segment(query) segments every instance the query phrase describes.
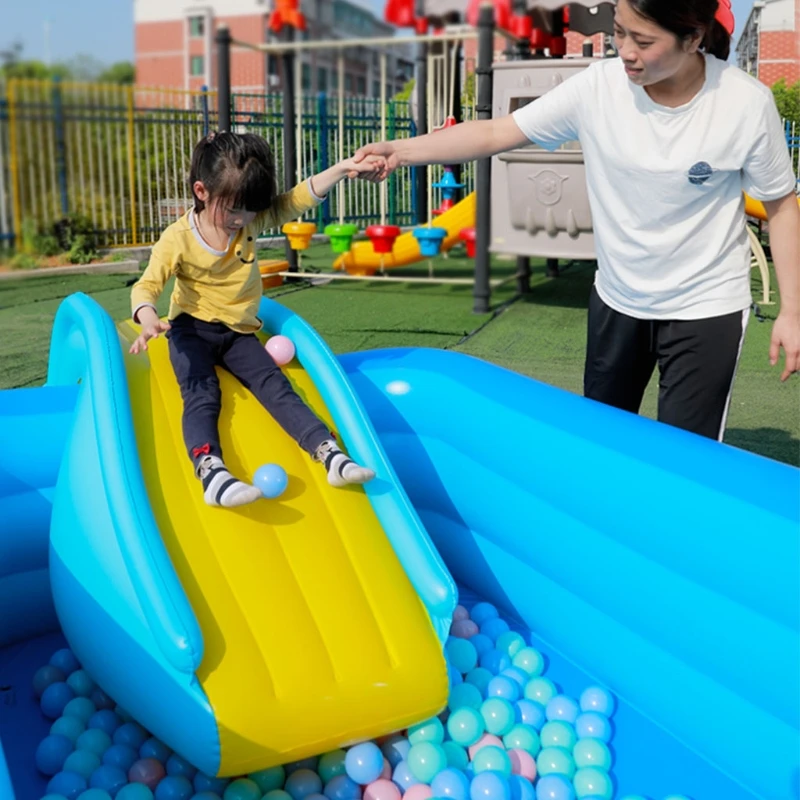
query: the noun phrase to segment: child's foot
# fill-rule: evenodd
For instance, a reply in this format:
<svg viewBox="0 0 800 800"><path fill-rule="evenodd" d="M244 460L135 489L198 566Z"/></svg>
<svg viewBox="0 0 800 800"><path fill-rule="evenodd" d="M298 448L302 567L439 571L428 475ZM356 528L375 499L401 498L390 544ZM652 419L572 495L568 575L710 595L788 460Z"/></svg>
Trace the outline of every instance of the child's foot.
<svg viewBox="0 0 800 800"><path fill-rule="evenodd" d="M235 507L251 503L263 496L259 489L251 485L238 480L231 475L220 458L216 456L206 456L200 461L197 472L203 484L205 502L210 506Z"/></svg>
<svg viewBox="0 0 800 800"><path fill-rule="evenodd" d="M350 484L363 484L375 478L375 471L361 466L352 461L338 446L333 440L327 440L318 447L314 456L316 460L322 462L327 472L328 481L332 486L341 487Z"/></svg>

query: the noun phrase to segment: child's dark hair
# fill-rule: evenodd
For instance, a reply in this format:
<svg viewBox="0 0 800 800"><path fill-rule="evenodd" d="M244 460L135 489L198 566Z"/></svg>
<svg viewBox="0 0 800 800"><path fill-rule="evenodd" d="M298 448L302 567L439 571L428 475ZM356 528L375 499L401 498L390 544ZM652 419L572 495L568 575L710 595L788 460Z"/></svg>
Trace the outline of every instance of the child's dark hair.
<svg viewBox="0 0 800 800"><path fill-rule="evenodd" d="M706 30L700 48L722 60L727 60L730 52L731 36L716 18L718 0L627 0L634 11L642 17L650 20L682 40L695 34L701 29Z"/></svg>
<svg viewBox="0 0 800 800"><path fill-rule="evenodd" d="M268 142L255 134L239 134L228 132L210 133L198 142L193 153L189 179L194 199L194 209L196 213L204 210L205 204L194 192L195 181L201 181L209 193L211 199L220 200L231 208L242 209L253 212L260 212L272 207L277 194L274 157Z"/></svg>

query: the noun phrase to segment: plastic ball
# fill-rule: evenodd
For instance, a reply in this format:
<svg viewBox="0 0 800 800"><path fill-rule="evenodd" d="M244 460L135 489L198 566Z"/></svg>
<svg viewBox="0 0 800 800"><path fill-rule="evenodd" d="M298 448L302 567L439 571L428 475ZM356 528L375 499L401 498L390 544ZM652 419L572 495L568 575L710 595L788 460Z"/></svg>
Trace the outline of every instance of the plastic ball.
<svg viewBox="0 0 800 800"><path fill-rule="evenodd" d="M526 699L521 699L515 703L515 718L517 722L527 725L539 731L546 722L545 707L538 702Z"/></svg>
<svg viewBox="0 0 800 800"><path fill-rule="evenodd" d="M512 665L525 671L531 677L538 677L544 670L545 664L543 656L539 651L532 647L524 647L514 654L512 658Z"/></svg>
<svg viewBox="0 0 800 800"><path fill-rule="evenodd" d="M61 716L69 702L74 699L74 694L71 688L64 682L57 682L51 684L44 690L40 699L40 704L43 714L50 719L54 720Z"/></svg>
<svg viewBox="0 0 800 800"><path fill-rule="evenodd" d="M609 749L605 743L598 739L584 738L577 741L573 748L573 757L578 768L595 767L599 769L608 771L611 767L612 761L612 757Z"/></svg>
<svg viewBox="0 0 800 800"><path fill-rule="evenodd" d="M260 800L262 794L257 783L251 779L247 778L241 778L230 782L225 789L223 795L223 800Z"/></svg>
<svg viewBox="0 0 800 800"><path fill-rule="evenodd" d="M318 774L308 769L300 768L288 776L284 787L285 791L295 800L303 800L307 795L321 792L323 787L321 779Z"/></svg>
<svg viewBox="0 0 800 800"><path fill-rule="evenodd" d="M395 734L388 739L381 747L384 757L388 760L390 765L393 769L402 761L407 757L411 744L405 737Z"/></svg>
<svg viewBox="0 0 800 800"><path fill-rule="evenodd" d="M112 795L106 790L98 788L90 788L79 795L77 800L112 800Z"/></svg>
<svg viewBox="0 0 800 800"><path fill-rule="evenodd" d="M483 702L480 709L481 716L483 717L486 731L497 736L502 736L509 732L515 723L515 713L514 708L509 701L498 697L492 697Z"/></svg>
<svg viewBox="0 0 800 800"><path fill-rule="evenodd" d="M147 759L141 759L133 764L128 772L128 780L134 783L141 783L154 790L161 780L165 778L166 772L164 765L156 759L149 758Z"/></svg>
<svg viewBox="0 0 800 800"><path fill-rule="evenodd" d="M112 737L116 730L122 725L122 721L116 713L109 709L103 709L94 713L87 722L87 727L91 729L98 729L103 731Z"/></svg>
<svg viewBox="0 0 800 800"><path fill-rule="evenodd" d="M281 366L290 363L295 356L296 350L294 344L288 337L280 335L274 335L269 338L266 343L265 348L274 361L276 365Z"/></svg>
<svg viewBox="0 0 800 800"><path fill-rule="evenodd" d="M365 787L363 795L363 800L401 800L402 796L400 788L391 780L381 779L372 783Z"/></svg>
<svg viewBox="0 0 800 800"><path fill-rule="evenodd" d="M58 795L48 793L50 794L48 794L41 798L41 800L66 800L63 795Z"/></svg>
<svg viewBox="0 0 800 800"><path fill-rule="evenodd" d="M359 785L345 774L336 776L324 786L323 795L330 800L358 800L361 796L361 790Z"/></svg>
<svg viewBox="0 0 800 800"><path fill-rule="evenodd" d="M118 792L115 800L154 800L152 791L146 785L139 783L129 783ZM214 798L214 800L219 800L219 798Z"/></svg>
<svg viewBox="0 0 800 800"><path fill-rule="evenodd" d="M463 683L463 676L453 665L446 661L446 668L448 679L448 688L451 689L454 687Z"/></svg>
<svg viewBox="0 0 800 800"><path fill-rule="evenodd" d="M180 756L173 753L167 760L165 764L167 775L174 776L181 776L185 777L191 781L197 772L196 768Z"/></svg>
<svg viewBox="0 0 800 800"><path fill-rule="evenodd" d="M70 674L66 681L67 685L71 688L75 696L89 697L95 687L95 683L84 670L79 669Z"/></svg>
<svg viewBox="0 0 800 800"><path fill-rule="evenodd" d="M519 694L521 695L524 688L529 679L528 674L523 670L521 668L512 666L501 671L500 676L509 678L517 683L519 687Z"/></svg>
<svg viewBox="0 0 800 800"><path fill-rule="evenodd" d="M326 784L335 777L339 775L346 774L345 760L347 753L342 749L336 749L323 754L320 758L318 764L318 772L324 784ZM381 752L381 758L385 760L383 752Z"/></svg>
<svg viewBox="0 0 800 800"><path fill-rule="evenodd" d="M155 789L154 794L155 800L189 800L194 792L191 782L187 778L180 776L166 776L160 781ZM234 798L231 800L238 800L238 798Z"/></svg>
<svg viewBox="0 0 800 800"><path fill-rule="evenodd" d="M509 632L509 626L507 622L498 617L485 620L483 623L479 624L480 632L488 637L494 642L503 634Z"/></svg>
<svg viewBox="0 0 800 800"><path fill-rule="evenodd" d="M470 800L510 800L511 794L509 782L500 774L488 771L477 774L472 780L470 786Z"/></svg>
<svg viewBox="0 0 800 800"><path fill-rule="evenodd" d="M470 613L470 617L476 624L480 625L490 618L497 618L499 615L497 608L488 602L478 602L472 609Z"/></svg>
<svg viewBox="0 0 800 800"><path fill-rule="evenodd" d="M287 474L283 468L276 464L266 464L259 467L255 472L252 479L252 483L260 490L265 498L274 499L282 495L288 486L288 478Z"/></svg>
<svg viewBox="0 0 800 800"><path fill-rule="evenodd" d="M88 729L80 735L76 743L76 749L89 751L101 757L112 744L112 741L108 734L101 730L97 729Z"/></svg>
<svg viewBox="0 0 800 800"><path fill-rule="evenodd" d="M521 650L525 647L525 641L522 635L517 632L507 630L496 636L495 648L504 653L512 659Z"/></svg>
<svg viewBox="0 0 800 800"><path fill-rule="evenodd" d="M116 704L113 699L97 686L92 692L90 696L91 701L93 702L97 710L102 710L104 709L115 710Z"/></svg>
<svg viewBox="0 0 800 800"><path fill-rule="evenodd" d="M516 702L520 698L521 688L517 682L508 677L501 675L497 675L490 680L486 689L487 697L498 697L507 700L512 703Z"/></svg>
<svg viewBox="0 0 800 800"><path fill-rule="evenodd" d="M531 726L523 724L515 724L513 728L503 737L503 743L507 749L518 749L526 751L535 757L541 749L541 743L539 735L535 729Z"/></svg>
<svg viewBox="0 0 800 800"><path fill-rule="evenodd" d="M454 637L450 637L445 646L445 655L448 660L460 673L464 674L468 672L476 666L478 661L478 655L475 647L469 639Z"/></svg>
<svg viewBox="0 0 800 800"><path fill-rule="evenodd" d="M493 649L484 653L479 660L480 667L489 671L493 676L498 674L512 665L511 660L505 653L493 648Z"/></svg>
<svg viewBox="0 0 800 800"><path fill-rule="evenodd" d="M50 729L50 734L63 736L69 739L74 744L86 728L83 722L79 718L68 716L63 716L54 721Z"/></svg>
<svg viewBox="0 0 800 800"><path fill-rule="evenodd" d="M441 743L444 739L444 726L438 718L434 717L412 726L408 730L408 739L412 746L424 742L429 742L435 744Z"/></svg>
<svg viewBox="0 0 800 800"><path fill-rule="evenodd" d="M552 721L545 724L542 728L540 734L540 740L542 748L551 747L560 747L571 751L575 745L578 739L577 735L573 727L566 722L558 721Z"/></svg>
<svg viewBox="0 0 800 800"><path fill-rule="evenodd" d="M469 613L467 609L463 606L459 604L454 609L452 617L453 621L456 621L465 619L469 619Z"/></svg>
<svg viewBox="0 0 800 800"><path fill-rule="evenodd" d="M317 756L312 756L292 762L283 765L287 777L299 769L307 769L316 772L319 759Z"/></svg>
<svg viewBox="0 0 800 800"><path fill-rule="evenodd" d="M448 768L453 768L459 770L465 770L469 763L469 757L465 748L452 741L445 741L441 745L446 755Z"/></svg>
<svg viewBox="0 0 800 800"><path fill-rule="evenodd" d="M199 794L211 794L221 797L225 789L230 782L230 778L220 778L209 776L201 772L197 772L192 782L194 790ZM264 793L261 789L261 785L256 781L260 791ZM255 780L252 775L248 775L251 780Z"/></svg>
<svg viewBox="0 0 800 800"><path fill-rule="evenodd" d="M105 751L102 757L102 762L107 765L115 767L121 770L126 774L130 768L139 758L137 751L126 745L122 745L114 744Z"/></svg>
<svg viewBox="0 0 800 800"><path fill-rule="evenodd" d="M127 782L126 774L122 769L102 763L92 774L89 780L90 787L105 790L114 797L116 794Z"/></svg>
<svg viewBox="0 0 800 800"><path fill-rule="evenodd" d="M511 792L511 800L535 800L535 791L531 781L513 773L509 780L509 784Z"/></svg>
<svg viewBox="0 0 800 800"><path fill-rule="evenodd" d="M553 774L540 777L536 785L536 800L575 800L575 793L571 782L562 775Z"/></svg>
<svg viewBox="0 0 800 800"><path fill-rule="evenodd" d="M357 784L366 785L378 779L382 773L384 759L383 754L378 746L370 741L354 746L347 751L345 759L345 772Z"/></svg>
<svg viewBox="0 0 800 800"><path fill-rule="evenodd" d="M393 771L392 780L404 792L412 786L420 782L420 780L414 776L407 761L403 760L397 764Z"/></svg>
<svg viewBox="0 0 800 800"><path fill-rule="evenodd" d="M74 743L68 738L64 736L51 734L44 738L37 747L35 755L35 761L37 769L46 776L53 776L62 770L66 759L74 749Z"/></svg>
<svg viewBox="0 0 800 800"><path fill-rule="evenodd" d="M614 710L614 699L610 692L601 687L596 686L592 686L587 688L581 693L579 701L581 711L586 712L593 711L607 716L611 716Z"/></svg>
<svg viewBox="0 0 800 800"><path fill-rule="evenodd" d="M66 681L67 677L61 669L50 664L48 664L37 670L33 678L33 687L36 697L40 698L44 691L51 685L55 683L62 683Z"/></svg>
<svg viewBox="0 0 800 800"><path fill-rule="evenodd" d="M460 620L452 622L450 629L450 635L454 637L468 639L474 636L480 632L479 625L469 618L465 620Z"/></svg>
<svg viewBox="0 0 800 800"><path fill-rule="evenodd" d="M432 789L428 784L420 783L412 786L407 790L403 796L403 800L429 800L433 795Z"/></svg>
<svg viewBox="0 0 800 800"><path fill-rule="evenodd" d="M497 772L508 778L512 772L512 764L508 755L505 750L501 747L489 745L481 748L475 755L473 759L473 767L475 774L487 771Z"/></svg>
<svg viewBox="0 0 800 800"><path fill-rule="evenodd" d="M49 660L49 664L60 669L67 677L80 668L80 664L72 651L68 648L64 648L55 652Z"/></svg>
<svg viewBox="0 0 800 800"><path fill-rule="evenodd" d="M553 697L557 695L557 690L555 685L551 680L541 677L533 677L526 685L523 692L525 699L531 700L537 702L546 708L547 705Z"/></svg>
<svg viewBox="0 0 800 800"><path fill-rule="evenodd" d="M68 702L63 711L64 716L74 717L82 722L86 726L89 720L97 710L96 706L90 699L82 697L76 697Z"/></svg>
<svg viewBox="0 0 800 800"><path fill-rule="evenodd" d="M490 650L494 649L494 644L490 638L481 633L478 633L467 640L473 645L479 658L484 653Z"/></svg>
<svg viewBox="0 0 800 800"><path fill-rule="evenodd" d="M158 739L152 736L142 744L139 749L139 757L143 759L148 758L154 758L166 763L172 752L170 748Z"/></svg>
<svg viewBox="0 0 800 800"><path fill-rule="evenodd" d="M428 783L442 770L447 766L447 759L445 751L438 745L431 742L419 742L421 743L412 745L407 762L412 775L420 782Z"/></svg>
<svg viewBox="0 0 800 800"><path fill-rule="evenodd" d="M214 792L206 791L196 793L192 796L191 800L222 800L221 796Z"/></svg>
<svg viewBox="0 0 800 800"><path fill-rule="evenodd" d="M546 704L546 715L549 721L558 720L573 724L576 720L580 712L578 704L574 699L565 695L556 695Z"/></svg>
<svg viewBox="0 0 800 800"><path fill-rule="evenodd" d="M494 674L484 667L477 667L469 672L465 677L465 682L472 684L480 691L482 696L484 696L489 682Z"/></svg>
<svg viewBox="0 0 800 800"><path fill-rule="evenodd" d="M87 780L82 776L72 772L62 771L53 776L50 780L47 785L46 791L51 794L60 795L70 800L76 800L79 795L88 788Z"/></svg>
<svg viewBox="0 0 800 800"><path fill-rule="evenodd" d="M134 721L133 716L126 710L117 704L113 709L113 710L123 722L130 722Z"/></svg>
<svg viewBox="0 0 800 800"><path fill-rule="evenodd" d="M114 744L120 744L129 746L138 751L144 743L149 737L148 732L138 724L134 722L129 722L123 724L114 731L113 738Z"/></svg>
<svg viewBox="0 0 800 800"><path fill-rule="evenodd" d="M64 771L68 771L76 773L82 776L88 781L95 770L102 765L100 756L95 753L84 750L76 750L68 756L64 764Z"/></svg>
<svg viewBox="0 0 800 800"><path fill-rule="evenodd" d="M248 777L256 783L263 794L283 787L286 778L283 766L278 765L248 774ZM202 773L198 773L193 780L196 791L210 791L221 793L228 781L223 779L206 776Z"/></svg>
<svg viewBox="0 0 800 800"><path fill-rule="evenodd" d="M535 780L537 774L535 757L527 751L520 749L513 749L508 752L508 757L511 765L511 769L514 774L521 776L531 781Z"/></svg>
<svg viewBox="0 0 800 800"><path fill-rule="evenodd" d="M449 709L453 712L463 707L469 707L478 710L482 704L483 698L480 691L473 684L467 683L464 683L452 688L449 695L448 704Z"/></svg>
<svg viewBox="0 0 800 800"><path fill-rule="evenodd" d="M486 733L474 744L468 748L469 756L473 760L478 752L484 747L491 746L502 747L502 741L497 736Z"/></svg>
<svg viewBox="0 0 800 800"><path fill-rule="evenodd" d="M595 767L578 769L573 778L573 783L577 798L598 797L602 800L610 800L613 796L613 786L608 773Z"/></svg>
<svg viewBox="0 0 800 800"><path fill-rule="evenodd" d="M463 772L458 769L446 768L437 774L432 781L431 785L432 795L438 798L447 798L450 800L469 800L470 781L466 777Z"/></svg>
<svg viewBox="0 0 800 800"><path fill-rule="evenodd" d="M549 747L541 750L536 759L537 773L543 776L551 774L559 774L571 779L575 772L575 764L570 752L562 748L554 747Z"/></svg>
<svg viewBox="0 0 800 800"><path fill-rule="evenodd" d="M457 744L466 747L472 746L479 741L485 730L485 722L481 713L477 710L470 707L463 707L453 712L450 716L447 723L447 730L452 740Z"/></svg>
<svg viewBox="0 0 800 800"><path fill-rule="evenodd" d="M275 789L277 790L272 790L266 793L262 799L263 800L291 800L291 796L286 792L282 789Z"/></svg>
<svg viewBox="0 0 800 800"><path fill-rule="evenodd" d="M586 712L578 716L575 722L575 727L577 734L580 738L590 738L599 739L604 742L610 741L612 733L612 727L608 718L604 715L593 712Z"/></svg>

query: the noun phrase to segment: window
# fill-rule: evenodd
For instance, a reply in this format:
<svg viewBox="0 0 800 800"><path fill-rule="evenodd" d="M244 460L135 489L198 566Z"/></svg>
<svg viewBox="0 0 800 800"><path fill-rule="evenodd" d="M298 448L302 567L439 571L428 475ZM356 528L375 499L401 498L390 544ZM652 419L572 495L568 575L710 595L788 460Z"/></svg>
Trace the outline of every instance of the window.
<svg viewBox="0 0 800 800"><path fill-rule="evenodd" d="M317 92L327 92L327 70L321 66L317 68Z"/></svg>
<svg viewBox="0 0 800 800"><path fill-rule="evenodd" d="M190 63L190 75L195 76L204 76L204 57L200 55L192 55Z"/></svg>
<svg viewBox="0 0 800 800"><path fill-rule="evenodd" d="M303 90L310 90L311 86L311 68L309 64L303 62L302 67L302 86Z"/></svg>
<svg viewBox="0 0 800 800"><path fill-rule="evenodd" d="M375 99L380 97L380 82L378 81L373 81L373 88L372 95Z"/></svg>
<svg viewBox="0 0 800 800"><path fill-rule="evenodd" d="M193 38L203 37L205 33L205 17L201 16L194 16L189 18L189 35Z"/></svg>
<svg viewBox="0 0 800 800"><path fill-rule="evenodd" d="M357 93L362 96L366 95L366 78L363 76L357 76Z"/></svg>
<svg viewBox="0 0 800 800"><path fill-rule="evenodd" d="M352 93L353 89L353 80L352 75L346 73L345 78L345 91L351 93Z"/></svg>

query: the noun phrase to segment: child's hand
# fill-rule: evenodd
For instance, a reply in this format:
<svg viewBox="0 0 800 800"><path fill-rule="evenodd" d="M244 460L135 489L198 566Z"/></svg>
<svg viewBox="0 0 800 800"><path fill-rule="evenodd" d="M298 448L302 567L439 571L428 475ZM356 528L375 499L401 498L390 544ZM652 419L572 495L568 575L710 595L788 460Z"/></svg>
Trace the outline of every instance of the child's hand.
<svg viewBox="0 0 800 800"><path fill-rule="evenodd" d="M358 161L352 158L346 159L341 162L341 166L345 169L347 177L351 179L360 179L367 180L373 183L379 183L388 175L386 163L386 159L382 156L378 155L369 155Z"/></svg>
<svg viewBox="0 0 800 800"><path fill-rule="evenodd" d="M142 332L134 342L129 350L130 354L138 354L143 350L147 350L147 342L151 339L157 338L163 332L169 331L171 327L169 323L156 318L153 322L149 321L142 325Z"/></svg>

